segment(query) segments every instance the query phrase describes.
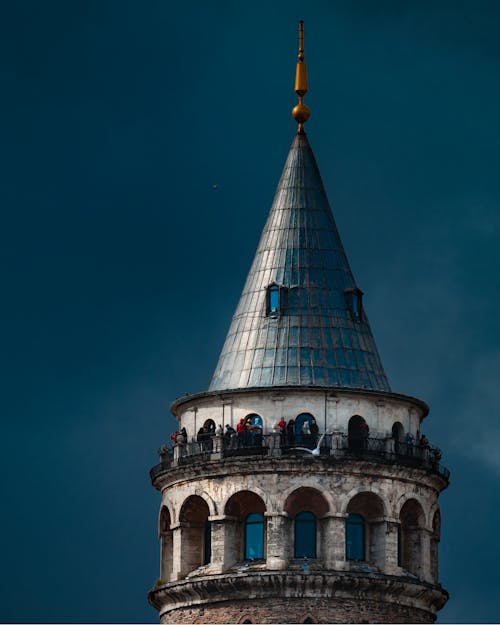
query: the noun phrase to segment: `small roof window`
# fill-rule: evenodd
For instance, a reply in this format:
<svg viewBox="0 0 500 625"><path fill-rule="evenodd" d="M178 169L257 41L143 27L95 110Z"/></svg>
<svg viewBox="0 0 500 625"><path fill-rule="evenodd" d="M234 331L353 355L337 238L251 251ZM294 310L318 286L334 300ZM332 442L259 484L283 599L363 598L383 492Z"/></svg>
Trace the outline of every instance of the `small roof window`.
<svg viewBox="0 0 500 625"><path fill-rule="evenodd" d="M355 321L359 322L363 320L363 305L362 301L363 293L360 289L356 288L346 289L344 292L346 303L352 317Z"/></svg>
<svg viewBox="0 0 500 625"><path fill-rule="evenodd" d="M283 300L285 289L284 287L276 283L272 283L267 287L266 306L266 315L271 317L275 317L281 314L283 309Z"/></svg>

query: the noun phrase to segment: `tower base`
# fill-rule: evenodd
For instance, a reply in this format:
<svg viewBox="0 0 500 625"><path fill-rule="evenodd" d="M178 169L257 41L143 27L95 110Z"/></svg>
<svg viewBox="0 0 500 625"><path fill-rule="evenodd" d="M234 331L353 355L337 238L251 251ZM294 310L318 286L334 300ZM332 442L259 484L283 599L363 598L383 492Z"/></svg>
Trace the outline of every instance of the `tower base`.
<svg viewBox="0 0 500 625"><path fill-rule="evenodd" d="M284 572L270 573L214 576L173 582L157 588L149 594L150 603L159 610L161 623L314 623L434 623L438 611L446 601L448 596L445 590L438 586L388 575L339 573L301 574Z"/></svg>

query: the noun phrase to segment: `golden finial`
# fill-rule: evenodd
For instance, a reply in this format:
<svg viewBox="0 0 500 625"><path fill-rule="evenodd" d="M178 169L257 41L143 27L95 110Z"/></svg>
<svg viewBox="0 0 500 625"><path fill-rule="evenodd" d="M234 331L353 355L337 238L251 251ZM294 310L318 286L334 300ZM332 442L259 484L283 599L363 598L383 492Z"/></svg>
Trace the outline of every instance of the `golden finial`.
<svg viewBox="0 0 500 625"><path fill-rule="evenodd" d="M299 103L292 109L292 115L298 123L298 133L301 134L304 132L303 125L310 117L310 110L303 102L303 96L308 92L307 83L307 74L306 65L304 61L304 25L303 20L300 20L299 25L299 45L298 60L296 70L295 91L299 97Z"/></svg>

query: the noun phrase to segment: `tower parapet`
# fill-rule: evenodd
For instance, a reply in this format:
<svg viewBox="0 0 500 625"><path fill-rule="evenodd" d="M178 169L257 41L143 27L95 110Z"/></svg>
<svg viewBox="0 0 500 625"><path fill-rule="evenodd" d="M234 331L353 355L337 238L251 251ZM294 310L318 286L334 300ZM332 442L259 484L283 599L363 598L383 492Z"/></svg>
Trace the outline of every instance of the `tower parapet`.
<svg viewBox="0 0 500 625"><path fill-rule="evenodd" d="M152 483L162 494L159 521L161 552L160 577L148 597L163 623L264 623L433 622L448 596L438 580L438 546L440 538L439 493L448 486L449 472L440 463L441 454L420 431L429 409L423 401L391 391L373 338L362 299L345 254L303 125L308 116L293 113L299 125L262 236L208 392L178 398L171 407L181 432L173 449L161 449L161 462L151 470ZM300 107L307 89L301 22L296 84Z"/></svg>

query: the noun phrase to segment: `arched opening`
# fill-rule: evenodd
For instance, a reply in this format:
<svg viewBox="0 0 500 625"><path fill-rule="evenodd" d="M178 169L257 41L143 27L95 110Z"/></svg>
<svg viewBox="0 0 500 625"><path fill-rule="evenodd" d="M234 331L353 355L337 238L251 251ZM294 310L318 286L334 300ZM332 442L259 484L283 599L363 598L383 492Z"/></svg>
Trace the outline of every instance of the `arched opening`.
<svg viewBox="0 0 500 625"><path fill-rule="evenodd" d="M203 426L209 433L211 435L215 433L216 426L214 420L212 419L208 419L204 422Z"/></svg>
<svg viewBox="0 0 500 625"><path fill-rule="evenodd" d="M161 510L160 517L160 579L165 582L171 581L172 577L173 551L173 537L171 527L171 521L170 514L167 507L163 506Z"/></svg>
<svg viewBox="0 0 500 625"><path fill-rule="evenodd" d="M317 444L319 429L314 416L309 413L300 413L295 420L295 439L297 444L313 449Z"/></svg>
<svg viewBox="0 0 500 625"><path fill-rule="evenodd" d="M353 415L350 419L348 425L348 445L351 450L362 450L367 448L369 432L369 427L364 418L359 415Z"/></svg>
<svg viewBox="0 0 500 625"><path fill-rule="evenodd" d="M409 499L403 506L400 513L401 537L400 544L401 552L400 556L401 566L408 571L419 577L422 577L423 553L423 532L425 519L423 510L420 504L414 499Z"/></svg>
<svg viewBox="0 0 500 625"><path fill-rule="evenodd" d="M211 532L210 523L208 519L210 513L207 503L200 496L194 495L189 497L182 505L179 517L181 528L181 558L180 573L184 575L209 562L211 557L211 541L210 536Z"/></svg>
<svg viewBox="0 0 500 625"><path fill-rule="evenodd" d="M430 561L431 573L432 579L434 583L438 583L438 551L441 533L441 515L439 510L437 510L434 515L433 519L432 528L432 534L430 544Z"/></svg>
<svg viewBox="0 0 500 625"><path fill-rule="evenodd" d="M261 416L255 413L253 413L246 416L244 420L244 443L245 447L262 447L263 421Z"/></svg>
<svg viewBox="0 0 500 625"><path fill-rule="evenodd" d="M303 621L304 624L312 624L316 622L311 618L313 617L307 616Z"/></svg>
<svg viewBox="0 0 500 625"><path fill-rule="evenodd" d="M321 492L311 487L300 487L289 495L286 500L284 506L284 510L293 521L293 531L294 557L299 558L317 558L321 551L321 547L323 527L323 520L329 509L328 503Z"/></svg>
<svg viewBox="0 0 500 625"><path fill-rule="evenodd" d="M241 491L230 497L225 507L225 515L231 519L226 521L226 537L225 541L226 555L229 565L244 560L253 560L265 558L266 546L266 520L264 516L266 507L262 499L252 491Z"/></svg>
<svg viewBox="0 0 500 625"><path fill-rule="evenodd" d="M385 556L386 526L384 518L384 508L383 503L379 496L369 492L363 492L352 498L347 507L346 532L346 558L353 560L362 559L383 569Z"/></svg>
<svg viewBox="0 0 500 625"><path fill-rule="evenodd" d="M295 539L294 544L294 558L316 558L317 520L315 514L309 511L305 511L298 513L294 520L294 535Z"/></svg>
<svg viewBox="0 0 500 625"><path fill-rule="evenodd" d="M404 442L404 430L403 425L399 422L395 422L392 427L392 437L394 441L394 449L395 453L401 453L401 446Z"/></svg>

